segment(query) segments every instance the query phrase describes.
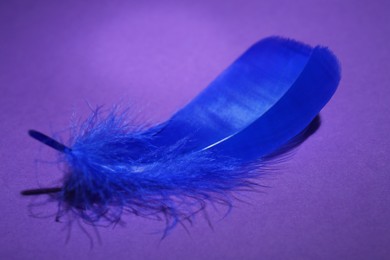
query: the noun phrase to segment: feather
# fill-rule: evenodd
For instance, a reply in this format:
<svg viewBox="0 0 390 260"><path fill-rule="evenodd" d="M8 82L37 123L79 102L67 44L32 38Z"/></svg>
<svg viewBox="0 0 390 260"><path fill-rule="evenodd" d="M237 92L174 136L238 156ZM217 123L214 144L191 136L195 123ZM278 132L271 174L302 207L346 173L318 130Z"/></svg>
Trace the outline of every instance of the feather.
<svg viewBox="0 0 390 260"><path fill-rule="evenodd" d="M319 127L319 112L333 95L340 80L340 68L336 57L326 48L309 46L289 39L270 37L258 42L250 48L222 73L194 99L165 122L147 129L135 123L128 111L122 112L118 109L106 112L96 109L89 118L74 130L68 147L37 131L30 130L30 136L58 151L66 168L62 185L58 187L23 191L24 195L50 194L59 204L58 219L71 212L88 223L95 224L107 221L109 224L118 222L124 212L155 219L166 219L166 233L178 223L186 220L191 222L193 216L204 209L208 203L222 203L230 207L236 190L255 188L259 176L266 173L268 166L300 144Z"/></svg>

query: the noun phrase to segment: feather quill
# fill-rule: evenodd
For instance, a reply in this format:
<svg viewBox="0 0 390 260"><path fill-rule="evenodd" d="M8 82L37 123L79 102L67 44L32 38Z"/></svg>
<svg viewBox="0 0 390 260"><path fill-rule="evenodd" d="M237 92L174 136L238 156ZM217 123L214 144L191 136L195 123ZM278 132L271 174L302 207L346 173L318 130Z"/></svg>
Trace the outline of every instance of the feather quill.
<svg viewBox="0 0 390 260"><path fill-rule="evenodd" d="M180 222L186 220L191 221L192 216L204 209L208 203L222 203L230 207L234 191L255 187L257 177L266 172L266 166L301 143L318 128L320 111L333 95L340 80L340 70L337 59L327 48L309 46L292 40L276 37L270 37L256 43L223 72L201 93L164 123L147 129L134 125L129 114L114 110L105 114L98 109L73 133L68 147L37 131L30 130L30 136L59 151L66 168L62 187L32 190L23 191L25 195L48 193L59 202L58 218L71 212L88 223L95 224L102 222L117 223L124 212L156 219L165 219L167 225L166 232Z"/></svg>

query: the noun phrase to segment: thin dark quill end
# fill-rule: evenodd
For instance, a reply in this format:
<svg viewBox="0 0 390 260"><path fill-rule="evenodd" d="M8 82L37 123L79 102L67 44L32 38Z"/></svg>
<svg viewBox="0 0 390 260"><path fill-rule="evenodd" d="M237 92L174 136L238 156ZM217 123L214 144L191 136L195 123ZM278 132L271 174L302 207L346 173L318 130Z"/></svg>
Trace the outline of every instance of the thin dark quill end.
<svg viewBox="0 0 390 260"><path fill-rule="evenodd" d="M29 130L28 132L31 137L48 146L56 150L64 153L72 151L71 150L71 149L63 144L42 133L35 130Z"/></svg>
<svg viewBox="0 0 390 260"><path fill-rule="evenodd" d="M58 187L53 187L55 188L45 188L33 189L25 190L21 191L21 195L28 196L34 195L38 195L54 193L60 192L62 188Z"/></svg>

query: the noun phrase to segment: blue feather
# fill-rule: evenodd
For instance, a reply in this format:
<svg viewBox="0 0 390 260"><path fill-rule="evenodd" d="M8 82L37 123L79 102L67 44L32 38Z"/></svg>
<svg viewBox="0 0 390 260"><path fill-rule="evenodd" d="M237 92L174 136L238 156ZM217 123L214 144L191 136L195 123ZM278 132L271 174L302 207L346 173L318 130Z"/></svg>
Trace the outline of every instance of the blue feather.
<svg viewBox="0 0 390 260"><path fill-rule="evenodd" d="M167 226L166 231L185 220L191 221L193 215L201 211L209 202L222 203L230 207L234 191L255 187L257 178L266 171L268 165L301 143L319 127L318 114L334 93L340 80L340 69L336 58L328 49L321 47L314 48L298 42L282 38L272 37L256 43L223 72L202 92L187 105L176 113L168 121L148 129L135 125L128 113L115 110L105 113L98 109L73 133L68 147L36 131L29 131L32 137L59 151L67 170L61 187L23 191L27 195L49 193L59 202L58 218L71 212L89 223L95 224L103 222L114 223L120 220L124 212L156 219L165 219Z"/></svg>

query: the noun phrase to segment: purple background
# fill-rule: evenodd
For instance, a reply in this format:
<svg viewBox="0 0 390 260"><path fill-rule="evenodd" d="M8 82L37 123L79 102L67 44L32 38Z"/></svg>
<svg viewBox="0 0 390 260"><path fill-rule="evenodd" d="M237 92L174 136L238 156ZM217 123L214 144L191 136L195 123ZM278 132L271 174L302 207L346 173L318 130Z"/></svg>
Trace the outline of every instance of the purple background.
<svg viewBox="0 0 390 260"><path fill-rule="evenodd" d="M249 1L206 0L198 1L124 1L118 0L94 1L23 1L1 0L0 5L0 132L1 176L0 259L278 259L390 259L390 196L389 159L390 67L389 63L390 17L389 1L326 0L322 1L279 0ZM96 242L92 251L89 247L89 240L76 224L66 245L66 225L54 223L54 217L40 219L29 216L28 205L33 201L18 194L23 189L53 185L61 176L61 171L54 164L34 164L36 158L53 160L55 152L27 137L27 130L33 128L50 134L65 130L74 111L85 117L88 112L86 101L93 105L110 104L122 101L142 110L141 114L153 122L165 119L188 101L254 42L270 35L287 36L313 45L320 44L331 47L342 63L343 75L338 91L322 112L323 124L319 131L302 146L289 162L280 167L281 171L264 179L263 183L272 187L259 194L246 194L246 199L251 205L239 203L225 219L210 209L214 230L210 229L203 217L198 217L188 236L181 226L160 243L159 235L151 234L163 227L162 223L127 216L125 227L99 228L103 243L98 245L93 229L87 228ZM56 211L56 203L36 208L37 213L49 215Z"/></svg>

